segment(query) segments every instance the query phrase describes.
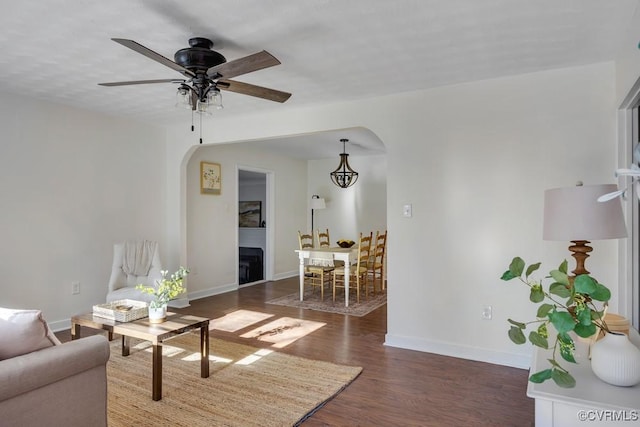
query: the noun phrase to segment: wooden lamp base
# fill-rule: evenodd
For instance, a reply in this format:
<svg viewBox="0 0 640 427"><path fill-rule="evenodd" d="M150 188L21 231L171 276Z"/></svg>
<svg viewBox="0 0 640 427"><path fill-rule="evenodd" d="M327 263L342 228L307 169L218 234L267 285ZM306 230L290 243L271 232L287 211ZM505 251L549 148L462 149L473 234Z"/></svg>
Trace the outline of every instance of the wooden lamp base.
<svg viewBox="0 0 640 427"><path fill-rule="evenodd" d="M568 248L572 253L572 255L576 261L576 269L571 272L576 276L583 274L589 274L591 273L584 268L585 261L589 256L589 252L593 251L593 247L589 246L590 242L585 240L572 240L573 245Z"/></svg>

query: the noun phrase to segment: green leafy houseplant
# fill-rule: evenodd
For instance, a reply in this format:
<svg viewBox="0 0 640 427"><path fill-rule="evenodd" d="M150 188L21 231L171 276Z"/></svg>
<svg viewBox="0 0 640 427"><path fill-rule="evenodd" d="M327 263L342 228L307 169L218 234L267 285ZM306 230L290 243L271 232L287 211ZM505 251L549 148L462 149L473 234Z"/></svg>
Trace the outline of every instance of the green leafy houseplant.
<svg viewBox="0 0 640 427"><path fill-rule="evenodd" d="M575 344L569 332L575 333L579 337L588 338L599 332L598 328L609 331L603 319L605 309L598 309L595 302L601 302L603 307L611 296L610 290L586 273L571 278L567 273L567 260L563 261L557 269L550 272L548 277L553 281L546 292L541 282L530 278L531 274L540 268L540 263L531 264L525 269L525 262L516 256L500 279L508 281L516 278L530 288L529 300L536 304L540 303L536 316L536 320L524 323L508 319L511 326L507 336L516 344L523 344L527 341L524 332L530 324L536 328L529 332L528 339L530 343L541 348L554 350L549 360L550 368L534 373L529 377L529 381L539 384L551 378L559 387L570 388L575 387L575 380L568 371L559 364L556 358L558 353L566 362L577 363L574 356ZM551 324L557 333L550 348L548 325Z"/></svg>
<svg viewBox="0 0 640 427"><path fill-rule="evenodd" d="M159 308L167 304L172 299L178 296L186 290L183 285L184 278L188 275L189 271L182 266L167 279L168 270L161 270L162 279L156 281L156 282L153 286L149 286L141 284L136 285L136 289L153 296L154 298L149 307L155 308Z"/></svg>

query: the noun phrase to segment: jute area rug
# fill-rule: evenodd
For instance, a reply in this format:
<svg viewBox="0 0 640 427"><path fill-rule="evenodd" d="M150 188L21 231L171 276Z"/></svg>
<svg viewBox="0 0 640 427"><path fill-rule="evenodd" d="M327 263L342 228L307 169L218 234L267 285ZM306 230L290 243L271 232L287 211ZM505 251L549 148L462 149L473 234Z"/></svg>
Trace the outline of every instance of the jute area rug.
<svg viewBox="0 0 640 427"><path fill-rule="evenodd" d="M126 357L121 356L121 340L111 342L111 355L107 366L108 386L108 423L109 427L152 426L243 426L296 426L351 383L361 372L362 368L339 365L282 354L269 349L260 349L211 338L210 343L210 378L200 378L199 334L191 333L166 341L163 346L163 399L155 403L151 398L151 343L132 340L131 355Z"/></svg>
<svg viewBox="0 0 640 427"><path fill-rule="evenodd" d="M351 294L349 300L349 307L345 307L344 294L344 289L338 289L336 293L336 299L334 303L331 290L325 290L324 298L322 301L319 290L306 289L304 295L303 301L300 301L298 292L267 301L268 304L272 304L313 310L326 312L337 313L361 317L386 304L387 300L386 293L379 293L366 297L361 293L360 302L356 302L356 297L355 292Z"/></svg>

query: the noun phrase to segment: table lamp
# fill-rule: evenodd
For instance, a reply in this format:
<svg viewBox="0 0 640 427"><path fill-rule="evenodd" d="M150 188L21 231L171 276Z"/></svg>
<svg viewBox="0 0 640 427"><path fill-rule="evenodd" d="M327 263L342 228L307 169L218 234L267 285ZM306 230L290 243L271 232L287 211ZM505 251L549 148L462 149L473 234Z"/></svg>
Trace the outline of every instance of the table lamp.
<svg viewBox="0 0 640 427"><path fill-rule="evenodd" d="M584 186L580 182L577 186L545 190L543 236L544 240L558 240L571 241L572 245L568 247L576 261L576 269L571 272L576 276L589 273L584 266L585 261L593 249L589 244L591 240L612 239L626 237L627 233L620 201L618 198L604 202L597 202L598 197L617 190L617 186L613 184L608 184Z"/></svg>
<svg viewBox="0 0 640 427"><path fill-rule="evenodd" d="M321 198L317 195L313 195L311 201L311 232L312 236L314 232L314 210L319 209L325 209L326 207L324 198Z"/></svg>

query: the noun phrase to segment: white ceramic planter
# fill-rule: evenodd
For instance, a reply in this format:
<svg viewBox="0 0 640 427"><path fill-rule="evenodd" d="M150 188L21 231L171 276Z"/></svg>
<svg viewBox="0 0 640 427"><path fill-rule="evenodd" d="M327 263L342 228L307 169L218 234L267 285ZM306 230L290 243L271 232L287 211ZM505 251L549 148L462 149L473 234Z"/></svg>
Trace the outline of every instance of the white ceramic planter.
<svg viewBox="0 0 640 427"><path fill-rule="evenodd" d="M149 322L152 323L161 323L165 321L166 319L167 307L168 306L164 305L162 306L157 308L149 306Z"/></svg>
<svg viewBox="0 0 640 427"><path fill-rule="evenodd" d="M631 386L640 383L640 351L634 344L630 342L627 335L613 332L607 334L601 339L594 343L591 348L591 366L595 375L603 381L616 386Z"/></svg>

